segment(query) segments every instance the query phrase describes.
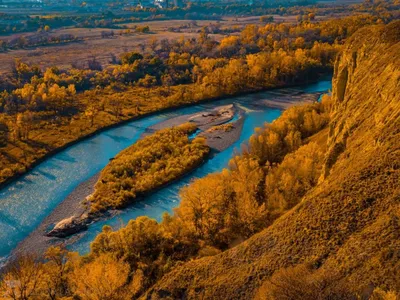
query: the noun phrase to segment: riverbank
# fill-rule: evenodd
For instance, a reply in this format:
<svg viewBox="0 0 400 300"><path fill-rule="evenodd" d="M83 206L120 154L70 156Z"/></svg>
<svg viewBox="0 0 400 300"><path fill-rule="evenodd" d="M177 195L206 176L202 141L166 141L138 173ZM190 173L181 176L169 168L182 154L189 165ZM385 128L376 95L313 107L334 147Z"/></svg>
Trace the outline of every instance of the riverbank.
<svg viewBox="0 0 400 300"><path fill-rule="evenodd" d="M66 197L64 201L59 204L41 223L30 235L21 242L13 252L11 256L14 256L23 253L37 253L39 254L45 252L47 248L53 245L59 245L65 243L65 239L53 237L48 237L46 234L52 226L71 215L80 216L87 212L87 206L82 205L82 201L94 191L94 187L101 173L98 173L88 180L81 183Z"/></svg>
<svg viewBox="0 0 400 300"><path fill-rule="evenodd" d="M50 237L46 234L58 223L73 217L78 219L89 212L88 207L83 204L86 198L94 192L94 187L100 176L100 172L80 184L54 209L30 235L21 242L13 252L12 256L22 253L36 253L40 254L46 251L47 248L53 245L67 245L74 242L82 233L77 233L69 238ZM236 114L242 115L243 111L233 106L235 105L228 105L205 111L198 113L180 116L166 120L148 128L141 138L155 131L181 125L189 121L193 122L202 130L206 130L214 126L226 123L232 120ZM243 123L243 116L240 119L232 123L235 129L230 131L226 138L217 139L217 143L211 143L214 147L222 150L235 142L240 135ZM107 214L95 219L85 219L89 226L94 222L105 219L118 213L118 211L111 210ZM169 182L158 189L164 188L173 182ZM184 176L188 176L188 172L176 179L177 180Z"/></svg>

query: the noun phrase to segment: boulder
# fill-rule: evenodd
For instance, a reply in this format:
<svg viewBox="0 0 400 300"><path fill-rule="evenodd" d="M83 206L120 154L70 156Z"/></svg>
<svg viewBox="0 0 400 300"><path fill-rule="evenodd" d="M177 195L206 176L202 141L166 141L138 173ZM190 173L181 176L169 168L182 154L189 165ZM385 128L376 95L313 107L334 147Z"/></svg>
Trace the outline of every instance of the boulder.
<svg viewBox="0 0 400 300"><path fill-rule="evenodd" d="M56 224L53 229L46 234L47 236L51 237L55 237L64 238L87 229L87 218L83 218L74 216L71 216L71 217L64 219Z"/></svg>

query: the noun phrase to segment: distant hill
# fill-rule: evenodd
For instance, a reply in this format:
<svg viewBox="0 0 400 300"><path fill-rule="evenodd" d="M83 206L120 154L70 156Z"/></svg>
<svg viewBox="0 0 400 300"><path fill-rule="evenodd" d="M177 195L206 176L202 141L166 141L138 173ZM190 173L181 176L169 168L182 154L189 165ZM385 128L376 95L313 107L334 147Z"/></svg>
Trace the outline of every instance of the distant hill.
<svg viewBox="0 0 400 300"><path fill-rule="evenodd" d="M262 300L268 292L268 286L259 289L274 273L285 268L307 263L315 272L332 274L326 281L330 282L319 285L321 292L335 286L347 285L356 292L367 297L377 288L400 291L400 93L400 21L386 25L363 28L347 41L344 51L336 61L333 83L334 109L330 124L324 173L316 187L306 194L301 203L275 222L272 226L237 246L216 256L203 258L189 262L167 274L146 295L152 299L166 298L175 299L250 299L256 296ZM305 295L292 298L288 295L280 299L311 299ZM290 272L281 276L282 283L289 280ZM307 282L308 278L297 276L296 281ZM298 272L308 277L313 272ZM341 296L332 299L346 299ZM296 288L294 283L288 288Z"/></svg>

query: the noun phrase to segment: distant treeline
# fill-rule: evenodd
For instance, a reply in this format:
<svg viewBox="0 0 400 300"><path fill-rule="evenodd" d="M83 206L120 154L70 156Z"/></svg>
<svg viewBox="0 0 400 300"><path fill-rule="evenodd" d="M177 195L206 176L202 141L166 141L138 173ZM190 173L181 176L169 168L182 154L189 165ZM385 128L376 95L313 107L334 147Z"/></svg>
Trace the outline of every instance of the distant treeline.
<svg viewBox="0 0 400 300"><path fill-rule="evenodd" d="M19 35L19 36L9 40L4 40L0 39L0 52L3 51L19 49L30 47L42 46L62 43L75 42L81 40L81 39L71 34L50 35L49 33L36 33L38 34L26 35Z"/></svg>

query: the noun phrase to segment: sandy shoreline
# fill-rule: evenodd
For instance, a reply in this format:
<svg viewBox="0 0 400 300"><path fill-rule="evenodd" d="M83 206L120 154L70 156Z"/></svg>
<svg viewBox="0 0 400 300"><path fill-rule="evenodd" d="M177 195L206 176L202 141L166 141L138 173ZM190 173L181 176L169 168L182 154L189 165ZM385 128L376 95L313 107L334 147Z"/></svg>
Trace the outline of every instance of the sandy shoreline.
<svg viewBox="0 0 400 300"><path fill-rule="evenodd" d="M17 255L21 253L43 253L46 249L52 245L59 245L64 243L68 240L62 238L48 237L45 234L54 224L72 215L80 216L85 212L85 208L81 204L84 199L94 191L94 186L99 177L100 173L97 173L89 179L81 183L52 211L31 234L22 241L11 254L11 256Z"/></svg>

